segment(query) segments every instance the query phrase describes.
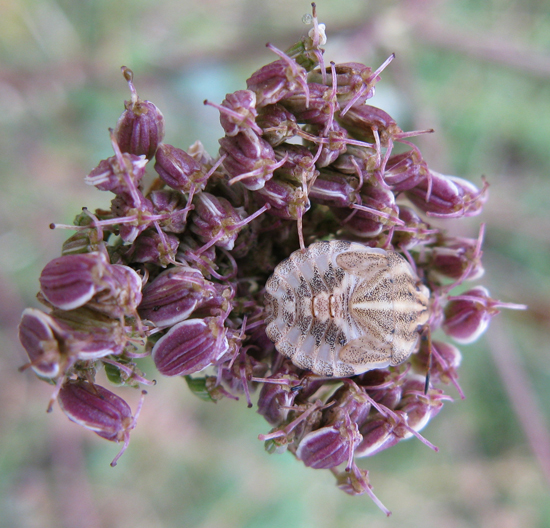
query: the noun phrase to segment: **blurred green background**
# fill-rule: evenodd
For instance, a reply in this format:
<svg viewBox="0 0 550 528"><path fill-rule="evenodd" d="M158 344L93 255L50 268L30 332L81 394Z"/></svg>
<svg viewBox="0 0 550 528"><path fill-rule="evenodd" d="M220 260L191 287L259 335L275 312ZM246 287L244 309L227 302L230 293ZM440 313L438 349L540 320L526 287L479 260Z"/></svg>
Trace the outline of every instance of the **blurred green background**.
<svg viewBox="0 0 550 528"><path fill-rule="evenodd" d="M256 436L270 427L241 400L208 405L194 398L180 379L162 379L149 392L129 449L114 470L108 466L119 448L70 423L56 407L50 416L45 411L51 388L30 374L16 371L26 361L15 332L22 308L35 305L40 269L58 254L67 232L48 230L50 221L70 223L81 207L106 207L111 197L83 184L83 178L98 162L112 154L107 129L114 125L129 94L119 68L123 64L133 69L139 95L154 102L166 116L166 141L184 149L199 138L214 155L221 132L217 111L201 104L205 98L219 103L228 92L244 88L248 75L274 58L264 46L267 40L284 50L309 29L300 22L310 3L293 0L0 0L0 384L0 528L184 527L188 528L281 527L485 527L550 527L550 446L547 430L550 412L550 3L537 0L318 0L319 19L327 25L326 59L338 62L357 61L376 67L393 51L397 57L383 75L372 103L387 110L405 130L434 127L437 133L415 139L432 169L481 183L482 174L491 182L490 198L482 216L453 223L452 233L475 237L481 221L487 222L484 284L500 300L529 304L530 311L502 313L479 343L464 347L460 381L468 398L449 403L422 433L440 448L438 455L412 439L361 463L369 470L375 493L394 514L388 520L367 497L349 497L335 488L331 473L307 469L289 455L268 455ZM135 407L138 391L117 391Z"/></svg>

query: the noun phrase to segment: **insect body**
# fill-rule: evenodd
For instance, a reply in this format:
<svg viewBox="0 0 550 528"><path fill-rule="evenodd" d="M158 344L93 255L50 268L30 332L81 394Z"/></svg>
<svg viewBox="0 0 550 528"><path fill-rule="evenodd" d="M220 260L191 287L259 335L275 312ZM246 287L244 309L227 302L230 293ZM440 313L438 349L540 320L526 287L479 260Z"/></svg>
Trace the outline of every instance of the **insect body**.
<svg viewBox="0 0 550 528"><path fill-rule="evenodd" d="M278 265L266 284L265 305L267 314L265 331L280 353L290 358L295 365L323 376L345 377L404 362L418 347L419 332L428 319L429 290L421 284L407 261L398 253L347 241L334 240L314 243L303 251L296 251Z"/></svg>

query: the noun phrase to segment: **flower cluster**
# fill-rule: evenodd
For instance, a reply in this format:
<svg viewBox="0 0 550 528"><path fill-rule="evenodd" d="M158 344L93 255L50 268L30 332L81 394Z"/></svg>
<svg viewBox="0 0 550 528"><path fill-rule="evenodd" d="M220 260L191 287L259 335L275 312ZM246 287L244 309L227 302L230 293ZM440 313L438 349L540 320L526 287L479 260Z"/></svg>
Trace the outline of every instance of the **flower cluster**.
<svg viewBox="0 0 550 528"><path fill-rule="evenodd" d="M220 105L204 101L218 110L224 132L218 157L210 157L198 141L186 151L164 142L164 116L154 104L138 97L129 68L122 68L132 96L110 136L114 155L100 162L84 182L114 194L109 210L82 211L69 227L77 232L63 244L62 255L46 265L41 275L38 299L48 310L25 309L20 326L20 340L30 359L26 366L55 386L49 410L56 399L66 416L108 440L124 442L123 452L137 418L123 399L95 382L95 373L102 368L113 385L152 385L137 368L135 359L150 354L160 374L184 377L191 391L208 402L243 394L251 408L253 392L259 389L258 411L273 429L260 437L269 451L289 451L308 467L332 470L341 489L351 494L368 494L387 512L372 492L366 471L356 466L355 458L370 456L414 435L435 449L419 432L449 399L442 387L452 383L462 396L457 374L462 354L453 344L430 339L437 327L460 343L476 340L501 306L518 307L494 301L481 285L453 297L450 289L482 275L482 227L476 239L452 237L429 223L431 217L450 219L479 214L487 196L487 183L480 190L466 180L433 172L409 137L430 131L404 132L386 112L367 103L393 55L375 70L359 63L324 63L325 25L318 24L314 8L312 30L286 53L267 45L278 58L249 76L246 89L229 94ZM419 349L406 363L344 379L324 379L298 367L278 353L265 334L264 285L277 264L294 251L319 240L345 239L402 253L431 293L431 315ZM394 153L396 142L405 146Z"/></svg>

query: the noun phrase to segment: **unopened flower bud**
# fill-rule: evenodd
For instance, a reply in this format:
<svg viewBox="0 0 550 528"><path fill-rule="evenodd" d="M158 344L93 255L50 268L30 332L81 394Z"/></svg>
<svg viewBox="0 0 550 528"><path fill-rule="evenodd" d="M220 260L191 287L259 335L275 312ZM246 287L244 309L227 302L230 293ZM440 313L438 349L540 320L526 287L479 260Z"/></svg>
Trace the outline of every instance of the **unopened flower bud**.
<svg viewBox="0 0 550 528"><path fill-rule="evenodd" d="M115 466L119 458L128 447L130 431L134 428L143 402L143 396L134 417L128 404L121 398L103 387L81 380L71 380L64 384L58 395L58 402L62 410L70 420L94 432L107 440L117 442L124 442L122 449L110 465Z"/></svg>
<svg viewBox="0 0 550 528"><path fill-rule="evenodd" d="M118 233L124 242L129 243L133 243L137 237L151 225L155 216L153 206L150 200L139 193L136 200L128 201L124 196L120 195L114 198L111 202L111 211L114 217L109 222L118 227Z"/></svg>
<svg viewBox="0 0 550 528"><path fill-rule="evenodd" d="M375 369L366 372L358 378L358 385L366 390L371 398L376 402L390 409L395 409L401 399L402 393L402 386L405 375L401 372L391 370L387 369Z"/></svg>
<svg viewBox="0 0 550 528"><path fill-rule="evenodd" d="M118 120L115 131L116 139L121 151L137 155L143 155L150 160L154 157L157 148L164 138L164 117L158 108L151 102L139 98L133 84L133 73L128 67L122 67L123 74L128 83L131 93L131 101L125 101L125 110Z"/></svg>
<svg viewBox="0 0 550 528"><path fill-rule="evenodd" d="M137 317L137 308L141 301L142 297L141 291L142 283L141 277L129 266L117 264L113 264L108 266L103 277L105 288L96 295L88 304L88 306L111 317L122 319L126 316L131 317Z"/></svg>
<svg viewBox="0 0 550 528"><path fill-rule="evenodd" d="M123 351L127 341L127 336L117 320L108 318L92 310L85 308L67 311L56 310L50 315L33 308L28 308L23 312L19 328L19 338L31 362L22 368L31 367L38 376L50 379L55 379L66 374L69 368L78 360L95 360L108 355L118 355Z"/></svg>
<svg viewBox="0 0 550 528"><path fill-rule="evenodd" d="M281 59L268 64L257 71L246 81L248 89L254 91L257 99L256 106L258 108L279 102L283 98L300 90L307 94L308 92L307 75L306 70L294 61L272 46L271 50L281 55Z"/></svg>
<svg viewBox="0 0 550 528"><path fill-rule="evenodd" d="M245 219L245 213L243 208L234 208L229 201L222 197L218 197L206 192L201 192L195 197L194 202L195 208L192 219L191 230L197 234L206 244L206 248L215 245L228 250L232 250L240 230L247 224L262 213L269 208L268 204Z"/></svg>
<svg viewBox="0 0 550 528"><path fill-rule="evenodd" d="M487 184L480 190L470 182L461 178L443 175L433 171L429 171L429 175L422 179L414 188L408 190L404 193L410 201L422 211L431 216L446 218L454 218L464 216L473 216L479 214L487 198Z"/></svg>
<svg viewBox="0 0 550 528"><path fill-rule="evenodd" d="M220 112L220 123L226 135L230 137L234 136L238 133L248 130L253 130L257 135L262 135L262 129L256 124L255 120L258 113L256 109L256 94L250 90L239 90L231 94L227 94L221 105L217 105L207 101L204 103L218 108Z"/></svg>
<svg viewBox="0 0 550 528"><path fill-rule="evenodd" d="M360 199L357 190L357 180L350 176L334 171L327 169L322 169L319 176L315 180L309 191L308 195L311 200L322 205L344 208L349 207Z"/></svg>
<svg viewBox="0 0 550 528"><path fill-rule="evenodd" d="M344 116L341 112L337 117L339 123L344 126L351 136L359 140L369 143L374 143L388 149L386 156L389 156L394 142L406 138L426 133L433 132L433 130L428 130L404 132L396 123L390 115L379 108L368 105L358 105L349 109Z"/></svg>
<svg viewBox="0 0 550 528"><path fill-rule="evenodd" d="M271 376L265 380L262 386L258 400L258 413L262 415L268 423L274 426L278 426L286 420L290 409L298 393L293 387L299 385L299 378L294 367L285 362L281 368Z"/></svg>
<svg viewBox="0 0 550 528"><path fill-rule="evenodd" d="M427 164L423 159L418 148L414 148L403 153L390 156L386 164L383 177L387 185L396 193L408 190L419 184L422 179L427 177L429 170Z"/></svg>
<svg viewBox="0 0 550 528"><path fill-rule="evenodd" d="M70 310L85 305L99 291L105 288L105 284L102 279L109 264L104 254L99 252L84 254L66 255L52 260L46 265L41 274L40 279L41 291L47 301L58 308L65 310Z"/></svg>
<svg viewBox="0 0 550 528"><path fill-rule="evenodd" d="M457 370L461 362L462 358L460 350L452 344L440 341L430 341L426 340L421 342L420 348L417 354L414 354L411 359L414 370L419 374L425 376L429 367L429 374L431 381L436 383L441 382L446 384L453 383L462 398L464 398L464 394L458 382L458 375Z"/></svg>
<svg viewBox="0 0 550 528"><path fill-rule="evenodd" d="M128 252L128 256L129 262L136 263L153 263L165 267L170 264L175 262L175 257L179 244L179 240L176 235L160 231L160 233L154 229L148 229L137 237Z"/></svg>
<svg viewBox="0 0 550 528"><path fill-rule="evenodd" d="M281 100L280 104L293 113L299 123L303 123L311 125L317 125L326 130L328 130L332 124L337 104L335 96L335 91L329 87L324 85L310 82L308 85L308 92L297 92Z"/></svg>
<svg viewBox="0 0 550 528"><path fill-rule="evenodd" d="M164 189L165 190L157 190L150 192L148 196L153 206L155 215L164 216L165 220L159 220L159 224L164 232L175 233L179 234L184 232L187 224L186 220L189 210L183 202L184 196L176 191Z"/></svg>
<svg viewBox="0 0 550 528"><path fill-rule="evenodd" d="M400 204L399 207L399 219L404 222L404 226L396 226L392 240L392 244L396 247L402 250L408 250L420 244L426 244L435 242L438 231L430 228L428 224L422 220L418 214L410 207Z"/></svg>
<svg viewBox="0 0 550 528"><path fill-rule="evenodd" d="M36 374L41 377L51 379L55 379L62 372L66 358L60 348L60 344L54 332L59 326L53 318L40 310L32 308L27 308L23 312L19 326L19 338L30 360L29 365Z"/></svg>
<svg viewBox="0 0 550 528"><path fill-rule="evenodd" d="M280 160L284 158L285 162L278 168L276 172L278 176L294 182L304 184L315 180L319 173L315 166L314 157L308 149L301 145L285 144L275 148L276 159Z"/></svg>
<svg viewBox="0 0 550 528"><path fill-rule="evenodd" d="M283 143L284 141L293 137L298 133L298 126L295 116L289 111L281 105L280 104L269 105L263 108L255 121L263 131L262 136L273 148Z"/></svg>
<svg viewBox="0 0 550 528"><path fill-rule="evenodd" d="M335 66L337 85L336 93L340 106L345 107L351 101L350 106L363 104L368 99L374 96L374 86L376 81L380 80L376 73L374 76L371 68L359 63L350 62L337 64ZM309 82L323 83L323 76L320 70L315 70L308 75ZM328 85L332 87L332 80L328 74L330 74L330 69L326 68L325 76L326 76Z"/></svg>
<svg viewBox="0 0 550 528"><path fill-rule="evenodd" d="M404 224L398 217L398 209L396 204L394 194L388 189L375 185L364 183L361 189L361 204L355 203L350 206L358 211L351 216L348 210L340 209L336 209L335 212L339 218L343 218L345 228L352 233L361 237L372 237L376 236L383 230L385 226L398 225Z"/></svg>
<svg viewBox="0 0 550 528"><path fill-rule="evenodd" d="M377 416L370 419L361 426L360 431L363 439L355 450L355 456L359 458L374 455L398 443L404 437L397 433L396 435L396 424L391 420L378 414Z"/></svg>
<svg viewBox="0 0 550 528"><path fill-rule="evenodd" d="M303 190L302 185L293 184L277 177L267 181L263 188L255 192L254 196L257 201L262 204L268 203L272 206L268 213L279 218L296 220L310 209L310 202Z"/></svg>
<svg viewBox="0 0 550 528"><path fill-rule="evenodd" d="M343 409L348 415L351 421L360 427L366 420L371 410L371 400L367 395L364 389L350 381L338 389L329 399L327 403L335 402L335 404L327 410L328 416L337 409Z"/></svg>
<svg viewBox="0 0 550 528"><path fill-rule="evenodd" d="M444 312L445 317L442 326L445 333L453 338L456 342L467 344L475 341L487 329L490 319L500 312L499 308L521 309L525 309L527 306L501 302L491 298L487 289L481 286L478 286L460 295L449 297L449 302L446 306Z"/></svg>
<svg viewBox="0 0 550 528"><path fill-rule="evenodd" d="M443 394L442 390L430 389L426 395L423 391L424 379L418 378L409 380L404 386L404 394L400 405L399 410L405 413L408 427L417 432L421 431L438 412L442 409L444 400L452 399Z"/></svg>
<svg viewBox="0 0 550 528"><path fill-rule="evenodd" d="M332 121L330 127L325 130L322 126L314 125L308 125L307 130L312 134L323 137L319 140L321 144L320 151L316 157L316 166L319 168L327 167L335 162L340 156L346 152L349 144L358 142L350 138L347 130L336 121Z"/></svg>
<svg viewBox="0 0 550 528"><path fill-rule="evenodd" d="M155 365L161 374L169 376L181 376L198 372L215 363L228 351L229 347L225 328L219 324L218 317L200 319L189 319L181 322L172 327L163 337L159 339L153 348L152 355Z"/></svg>
<svg viewBox="0 0 550 528"><path fill-rule="evenodd" d="M162 328L172 326L188 318L200 303L204 302L216 295L216 289L212 283L204 279L203 275L198 270L188 267L175 267L164 271L144 288L142 301L139 307L139 313L142 318L151 321L158 327Z"/></svg>
<svg viewBox="0 0 550 528"><path fill-rule="evenodd" d="M461 237L452 237L446 238L439 244L433 247L428 253L428 270L430 274L438 275L461 281L466 280L475 280L481 277L484 273L484 269L481 261L482 251L481 252L482 232L480 238L476 239Z"/></svg>
<svg viewBox="0 0 550 528"><path fill-rule="evenodd" d="M343 173L350 175L354 175L363 179L363 174L367 173L364 179L368 179L368 174L378 168L380 161L380 154L376 148L364 146L360 146L348 143L345 151L331 164L331 168Z"/></svg>
<svg viewBox="0 0 550 528"><path fill-rule="evenodd" d="M155 169L164 183L173 189L188 193L197 190L202 190L206 182L206 176L200 164L191 156L183 150L168 144L162 143L158 146L155 156Z"/></svg>
<svg viewBox="0 0 550 528"><path fill-rule="evenodd" d="M222 164L231 177L230 184L241 181L246 188L253 191L262 188L266 181L272 177L273 171L283 165L284 161L276 162L274 150L268 142L252 133L246 134L242 132L233 137L225 137L218 140L221 146L220 153L222 155L227 154Z"/></svg>
<svg viewBox="0 0 550 528"><path fill-rule="evenodd" d="M93 185L100 190L105 191L109 191L117 195L127 195L135 202L139 185L145 173L145 168L147 161L146 157L127 153L122 153L118 152L116 155L101 161L84 179L85 183L89 185ZM116 152L119 146L115 146Z"/></svg>
<svg viewBox="0 0 550 528"><path fill-rule="evenodd" d="M335 467L347 461L350 468L352 461L354 451L357 445L361 442L362 438L356 423L352 423L349 416L344 410L340 409L337 413L334 423L308 433L302 438L296 451L296 457L304 462L307 467L311 467L315 469L323 469Z"/></svg>
<svg viewBox="0 0 550 528"><path fill-rule="evenodd" d="M359 105L349 109L347 113L343 116L341 114L337 115L338 122L355 138L368 143L379 143L383 147L389 147L393 138L403 133L402 129L398 126L391 116L379 108L368 105ZM376 137L378 135L378 142Z"/></svg>

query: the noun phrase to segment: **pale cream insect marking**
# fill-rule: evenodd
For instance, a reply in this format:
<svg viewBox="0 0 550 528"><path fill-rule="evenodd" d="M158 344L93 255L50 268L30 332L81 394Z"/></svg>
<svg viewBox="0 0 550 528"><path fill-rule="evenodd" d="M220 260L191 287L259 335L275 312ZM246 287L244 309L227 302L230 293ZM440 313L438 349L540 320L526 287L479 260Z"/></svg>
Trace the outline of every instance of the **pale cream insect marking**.
<svg viewBox="0 0 550 528"><path fill-rule="evenodd" d="M401 364L418 348L419 331L429 318L429 290L421 284L406 260L397 253L345 241L323 241L311 245L304 251L296 251L276 267L273 274L267 282L265 298L267 333L279 352L288 357L299 367L311 370L319 375L341 377L359 374L368 370Z"/></svg>

